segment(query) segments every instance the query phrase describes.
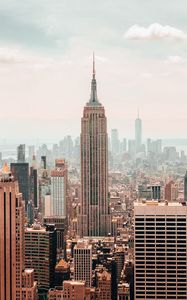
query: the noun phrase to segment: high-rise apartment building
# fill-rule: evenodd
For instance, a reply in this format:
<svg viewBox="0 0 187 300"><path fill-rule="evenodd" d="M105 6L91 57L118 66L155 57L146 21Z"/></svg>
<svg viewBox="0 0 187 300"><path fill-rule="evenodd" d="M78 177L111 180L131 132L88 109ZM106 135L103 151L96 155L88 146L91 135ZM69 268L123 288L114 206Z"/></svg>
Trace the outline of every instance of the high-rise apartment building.
<svg viewBox="0 0 187 300"><path fill-rule="evenodd" d="M139 112L138 115L138 116L135 121L135 138L136 148L136 152L140 152L141 151L142 139L142 121L139 116Z"/></svg>
<svg viewBox="0 0 187 300"><path fill-rule="evenodd" d="M134 206L135 232L134 251L135 249L135 267L134 272L135 300L151 300L155 299L164 300L169 300L173 299L177 300L182 299L187 299L187 241L186 237L187 233L187 207L177 202L170 203L168 202L148 201L143 203L137 202Z"/></svg>
<svg viewBox="0 0 187 300"><path fill-rule="evenodd" d="M23 194L19 193L18 182L14 180L14 179L8 169L8 165L4 165L0 179L0 251L0 300L22 300L27 299L23 296L29 292L31 300L36 300L36 293L37 285L35 281L31 281L29 285L24 281L27 272L31 272L31 270L26 272L25 268L24 253L24 218L25 214L24 209L24 205L22 199L22 195Z"/></svg>
<svg viewBox="0 0 187 300"><path fill-rule="evenodd" d="M55 169L51 171L51 216L56 216L65 217L66 215L66 207L67 187L67 167L64 160L56 160L56 165Z"/></svg>
<svg viewBox="0 0 187 300"><path fill-rule="evenodd" d="M110 221L108 197L108 145L107 124L107 120L105 114L105 110L101 103L98 101L95 74L95 68L93 62L93 76L91 86L91 96L89 101L84 108L83 116L81 120L81 194L81 214L79 217L78 227L80 230L80 235L93 236L99 236L106 235L110 230Z"/></svg>
<svg viewBox="0 0 187 300"><path fill-rule="evenodd" d="M81 281L85 281L87 287L90 287L92 283L92 247L88 242L88 241L83 240L79 240L74 248L73 252L74 262L74 280Z"/></svg>
<svg viewBox="0 0 187 300"><path fill-rule="evenodd" d="M45 225L47 226L42 228L40 224L34 224L33 227L25 229L25 264L27 268L33 268L35 272L35 279L38 283L38 289L41 296L46 294L49 288L54 286L54 280L56 260L57 247L56 234L56 230L54 225Z"/></svg>

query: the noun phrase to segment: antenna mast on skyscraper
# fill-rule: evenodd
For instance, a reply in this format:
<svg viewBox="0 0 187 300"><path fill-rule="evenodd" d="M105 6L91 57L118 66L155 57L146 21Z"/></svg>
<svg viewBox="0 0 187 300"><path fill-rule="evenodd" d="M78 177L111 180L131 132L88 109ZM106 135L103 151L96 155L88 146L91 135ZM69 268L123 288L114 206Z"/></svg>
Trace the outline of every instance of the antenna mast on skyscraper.
<svg viewBox="0 0 187 300"><path fill-rule="evenodd" d="M93 51L93 78L95 78L95 73L96 75L95 68L95 55Z"/></svg>

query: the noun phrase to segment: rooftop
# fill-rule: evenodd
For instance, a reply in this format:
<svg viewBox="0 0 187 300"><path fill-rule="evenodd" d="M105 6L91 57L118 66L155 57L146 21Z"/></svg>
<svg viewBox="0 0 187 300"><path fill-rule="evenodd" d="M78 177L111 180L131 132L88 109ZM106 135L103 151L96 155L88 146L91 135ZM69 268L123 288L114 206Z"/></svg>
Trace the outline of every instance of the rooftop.
<svg viewBox="0 0 187 300"><path fill-rule="evenodd" d="M155 200L144 200L140 201L134 202L134 206L169 206L180 207L184 206L184 205L178 202L174 202L162 201L162 202Z"/></svg>
<svg viewBox="0 0 187 300"><path fill-rule="evenodd" d="M68 262L67 262L63 259L61 259L58 263L55 268L56 270L59 269L69 269L70 266Z"/></svg>
<svg viewBox="0 0 187 300"><path fill-rule="evenodd" d="M76 285L81 286L79 285L84 286L85 286L85 281L80 281L72 280L68 280L70 281L65 281L64 280L63 285L67 284L72 285Z"/></svg>

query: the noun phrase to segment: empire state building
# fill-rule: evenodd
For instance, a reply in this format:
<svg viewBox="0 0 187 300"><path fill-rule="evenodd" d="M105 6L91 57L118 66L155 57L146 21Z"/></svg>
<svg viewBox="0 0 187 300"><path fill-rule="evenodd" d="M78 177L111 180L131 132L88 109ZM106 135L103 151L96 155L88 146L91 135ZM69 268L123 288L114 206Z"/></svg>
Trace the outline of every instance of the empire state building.
<svg viewBox="0 0 187 300"><path fill-rule="evenodd" d="M98 101L97 94L97 87L95 75L95 62L93 57L93 76L91 84L91 94L90 99L84 108L83 115L81 122L81 212L78 223L80 236L106 236L110 231L110 220L108 196L108 145L107 124L107 120L105 114L105 110L101 103Z"/></svg>

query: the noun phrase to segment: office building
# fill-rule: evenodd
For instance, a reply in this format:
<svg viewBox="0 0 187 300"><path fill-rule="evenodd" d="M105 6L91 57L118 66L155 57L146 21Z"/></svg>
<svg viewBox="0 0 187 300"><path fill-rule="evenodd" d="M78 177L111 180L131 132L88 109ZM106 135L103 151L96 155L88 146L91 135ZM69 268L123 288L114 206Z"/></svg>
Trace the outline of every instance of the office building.
<svg viewBox="0 0 187 300"><path fill-rule="evenodd" d="M73 151L73 143L72 139L70 135L69 135L65 137L64 138L61 142L60 140L59 146L61 154L68 160L71 159Z"/></svg>
<svg viewBox="0 0 187 300"><path fill-rule="evenodd" d="M65 217L45 216L43 220L43 221L45 225L50 224L54 224L56 229L57 237L57 248L59 251L63 251L61 250L64 249L65 238L64 238L67 228L67 222Z"/></svg>
<svg viewBox="0 0 187 300"><path fill-rule="evenodd" d="M54 280L56 260L57 249L56 238L56 230L53 224L42 228L40 224L34 224L32 228L25 228L25 264L27 268L33 268L35 272L35 279L38 283L38 290L40 296L44 295L45 296L49 288L54 287Z"/></svg>
<svg viewBox="0 0 187 300"><path fill-rule="evenodd" d="M25 144L20 144L17 148L17 162L20 163L24 163L25 161Z"/></svg>
<svg viewBox="0 0 187 300"><path fill-rule="evenodd" d="M119 153L120 147L120 143L119 139L118 130L116 129L111 129L111 150L113 155L118 155Z"/></svg>
<svg viewBox="0 0 187 300"><path fill-rule="evenodd" d="M66 207L67 187L67 168L64 160L56 160L56 167L51 172L51 216L55 216L66 217Z"/></svg>
<svg viewBox="0 0 187 300"><path fill-rule="evenodd" d="M92 283L92 247L88 242L88 241L83 240L79 240L75 246L73 251L74 265L74 280L79 281L85 281L87 287L90 287Z"/></svg>
<svg viewBox="0 0 187 300"><path fill-rule="evenodd" d="M24 204L22 200L22 196L19 192L18 183L13 177L9 171L8 167L6 164L3 168L2 173L0 179L0 201L1 205L0 214L0 300L12 300L27 299L23 297L25 293L30 293L30 300L36 300L37 292L37 285L35 281L31 281L29 285L24 280L26 273L31 271L25 270L24 251L25 242L24 237Z"/></svg>
<svg viewBox="0 0 187 300"><path fill-rule="evenodd" d="M26 210L29 198L29 164L24 162L20 162L15 163L11 163L10 167L11 169L12 174L17 181L18 181L19 187L19 191L22 193L23 199L25 202L25 208Z"/></svg>
<svg viewBox="0 0 187 300"><path fill-rule="evenodd" d="M134 206L135 232L135 239L134 243L135 257L134 283L135 291L135 300L147 300L158 299L162 300L179 299L187 299L187 242L186 238L187 230L187 207L177 202L170 203L167 201L163 202L153 201L149 201L145 202L136 202Z"/></svg>
<svg viewBox="0 0 187 300"><path fill-rule="evenodd" d="M28 224L31 225L34 223L34 205L32 201L33 200L29 200L27 206L27 214Z"/></svg>
<svg viewBox="0 0 187 300"><path fill-rule="evenodd" d="M139 112L138 111L138 116L135 121L135 139L136 151L137 153L141 151L142 139L142 121L139 116Z"/></svg>
<svg viewBox="0 0 187 300"><path fill-rule="evenodd" d="M160 200L161 198L161 186L157 184L156 185L152 185L151 188L152 194L151 192L152 196L152 199L156 200Z"/></svg>
<svg viewBox="0 0 187 300"><path fill-rule="evenodd" d="M108 194L108 144L107 125L107 121L104 108L97 98L97 89L95 75L95 67L93 61L93 76L91 86L91 96L89 101L84 108L83 116L81 120L81 194L81 215L79 215L78 227L80 230L79 234L82 236L105 236L110 230L110 222Z"/></svg>

